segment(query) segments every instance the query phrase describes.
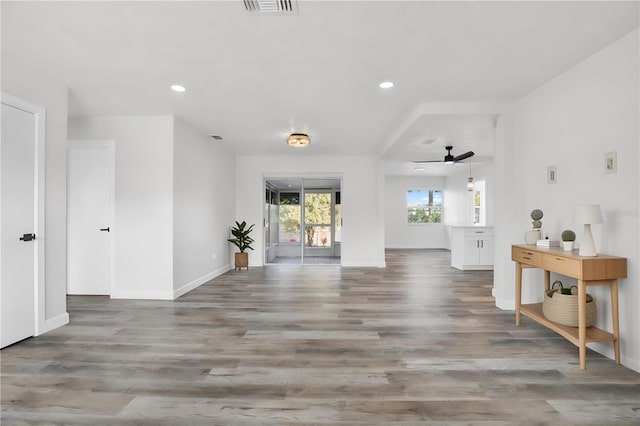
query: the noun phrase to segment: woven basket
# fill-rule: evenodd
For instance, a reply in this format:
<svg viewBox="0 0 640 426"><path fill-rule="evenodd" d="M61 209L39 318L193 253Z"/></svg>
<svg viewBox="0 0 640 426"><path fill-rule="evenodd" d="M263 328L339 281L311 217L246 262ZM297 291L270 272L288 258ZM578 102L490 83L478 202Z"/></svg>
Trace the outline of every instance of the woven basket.
<svg viewBox="0 0 640 426"><path fill-rule="evenodd" d="M549 320L558 324L570 327L578 327L578 295L566 295L562 294L556 289L552 289L545 292L543 306L543 314ZM594 326L596 317L596 308L594 299L588 293L586 296L586 327Z"/></svg>

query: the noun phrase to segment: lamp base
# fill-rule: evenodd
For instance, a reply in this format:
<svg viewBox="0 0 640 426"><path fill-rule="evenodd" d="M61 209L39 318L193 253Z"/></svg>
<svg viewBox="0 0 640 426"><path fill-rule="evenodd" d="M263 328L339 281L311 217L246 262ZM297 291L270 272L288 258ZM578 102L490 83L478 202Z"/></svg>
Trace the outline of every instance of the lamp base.
<svg viewBox="0 0 640 426"><path fill-rule="evenodd" d="M584 224L584 235L583 240L580 246L579 253L580 256L591 257L596 257L597 255L595 245L591 231L590 224Z"/></svg>

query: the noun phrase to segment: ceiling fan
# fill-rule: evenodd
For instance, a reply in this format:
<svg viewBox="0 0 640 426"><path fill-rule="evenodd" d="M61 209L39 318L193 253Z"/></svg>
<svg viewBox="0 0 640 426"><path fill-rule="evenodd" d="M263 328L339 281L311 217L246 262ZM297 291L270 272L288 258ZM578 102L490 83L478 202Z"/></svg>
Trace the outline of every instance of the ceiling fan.
<svg viewBox="0 0 640 426"><path fill-rule="evenodd" d="M452 155L451 151L453 148L453 146L446 146L447 153L443 160L433 160L413 161L413 163L434 163L438 162L449 163L456 163L471 157L475 155L473 151L469 151L465 153L456 156Z"/></svg>

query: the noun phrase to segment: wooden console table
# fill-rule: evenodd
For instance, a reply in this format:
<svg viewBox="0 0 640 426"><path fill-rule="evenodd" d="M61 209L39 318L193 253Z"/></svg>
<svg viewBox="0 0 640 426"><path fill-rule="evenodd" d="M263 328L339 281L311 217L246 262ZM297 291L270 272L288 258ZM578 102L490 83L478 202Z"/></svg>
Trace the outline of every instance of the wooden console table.
<svg viewBox="0 0 640 426"><path fill-rule="evenodd" d="M620 355L618 301L618 278L625 278L627 274L627 258L600 255L593 257L584 257L577 255L577 251L567 252L560 248L540 248L533 245L512 245L512 260L516 262L516 325L519 326L521 313L556 332L579 347L580 369L586 369L586 343L609 341L613 341L616 364L620 364ZM550 271L578 279L578 327L566 327L550 321L543 315L542 303L522 305L521 301L522 285L522 268L539 268L544 270L545 291L550 289ZM613 334L595 327L586 327L586 290L587 286L610 286Z"/></svg>

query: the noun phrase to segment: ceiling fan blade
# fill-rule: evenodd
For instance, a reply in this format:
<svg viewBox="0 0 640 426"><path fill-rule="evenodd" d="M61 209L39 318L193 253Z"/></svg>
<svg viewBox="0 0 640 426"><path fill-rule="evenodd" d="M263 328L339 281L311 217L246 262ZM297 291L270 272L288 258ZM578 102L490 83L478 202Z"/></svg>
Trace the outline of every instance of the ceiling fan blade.
<svg viewBox="0 0 640 426"><path fill-rule="evenodd" d="M453 158L453 161L456 162L461 161L463 160L471 157L474 156L474 152L472 151L468 151L468 152L461 154Z"/></svg>
<svg viewBox="0 0 640 426"><path fill-rule="evenodd" d="M441 163L444 161L440 160L420 160L416 161L411 161L414 163Z"/></svg>

